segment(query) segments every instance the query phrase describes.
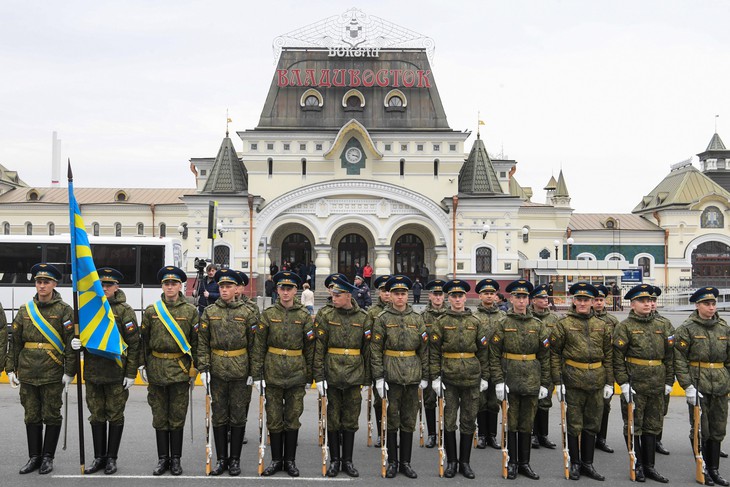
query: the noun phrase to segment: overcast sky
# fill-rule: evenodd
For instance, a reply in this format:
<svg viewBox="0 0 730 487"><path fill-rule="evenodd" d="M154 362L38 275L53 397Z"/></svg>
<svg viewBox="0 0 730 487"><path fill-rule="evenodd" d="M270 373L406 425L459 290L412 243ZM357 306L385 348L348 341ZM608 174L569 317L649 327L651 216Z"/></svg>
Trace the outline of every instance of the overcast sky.
<svg viewBox="0 0 730 487"><path fill-rule="evenodd" d="M717 123L720 136L730 144L730 1L490 1L372 0L353 4L323 0L259 2L238 1L91 1L35 2L3 0L0 9L0 164L17 171L30 186L50 186L52 131L63 141L63 158L71 157L77 187L194 187L188 161L192 157L215 156L225 130L226 108L233 120L231 132L255 128L274 72L272 43L275 37L355 7L433 38L436 46L433 73L452 129L476 131L477 111L486 124L481 131L489 152L518 160L516 179L536 192L533 201L544 202L544 185L563 168L574 208L579 212L628 212L669 172L669 166L706 149Z"/></svg>

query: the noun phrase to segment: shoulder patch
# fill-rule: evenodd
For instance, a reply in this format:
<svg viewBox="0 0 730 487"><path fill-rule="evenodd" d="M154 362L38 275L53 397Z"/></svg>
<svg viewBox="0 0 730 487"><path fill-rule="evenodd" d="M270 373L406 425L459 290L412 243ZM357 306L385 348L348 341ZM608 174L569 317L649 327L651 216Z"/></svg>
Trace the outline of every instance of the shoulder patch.
<svg viewBox="0 0 730 487"><path fill-rule="evenodd" d="M68 331L70 331L72 328L73 330L73 324L71 320L66 320L68 321L64 322L64 328Z"/></svg>
<svg viewBox="0 0 730 487"><path fill-rule="evenodd" d="M308 332L307 330L306 336L308 340L311 340L315 338L315 335L313 330L309 330Z"/></svg>
<svg viewBox="0 0 730 487"><path fill-rule="evenodd" d="M428 341L428 333L424 331L421 335L421 337L425 343L426 342Z"/></svg>
<svg viewBox="0 0 730 487"><path fill-rule="evenodd" d="M492 339L493 343L498 343L500 340L499 336L496 334L495 334Z"/></svg>

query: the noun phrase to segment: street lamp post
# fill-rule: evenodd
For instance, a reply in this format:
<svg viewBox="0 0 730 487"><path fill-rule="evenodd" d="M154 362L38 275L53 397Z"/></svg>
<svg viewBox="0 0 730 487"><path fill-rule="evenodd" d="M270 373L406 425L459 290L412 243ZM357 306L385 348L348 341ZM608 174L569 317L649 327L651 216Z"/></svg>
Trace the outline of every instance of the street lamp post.
<svg viewBox="0 0 730 487"><path fill-rule="evenodd" d="M556 261L559 260L558 249L559 246L561 242L557 239L553 241L555 248L555 257Z"/></svg>
<svg viewBox="0 0 730 487"><path fill-rule="evenodd" d="M566 240L567 244L567 260L570 260L571 258L571 246L574 244L575 240L571 237L570 237Z"/></svg>

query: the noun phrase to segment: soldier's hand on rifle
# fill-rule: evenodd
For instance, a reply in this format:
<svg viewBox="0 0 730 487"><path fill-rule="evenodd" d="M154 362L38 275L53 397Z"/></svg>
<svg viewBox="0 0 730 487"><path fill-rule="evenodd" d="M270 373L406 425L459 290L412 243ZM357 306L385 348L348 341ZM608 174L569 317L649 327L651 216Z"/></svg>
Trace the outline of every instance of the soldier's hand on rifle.
<svg viewBox="0 0 730 487"><path fill-rule="evenodd" d="M509 393L509 389L506 385L506 384L502 382L495 385L495 392L496 396L499 401L503 401L505 398L505 393Z"/></svg>
<svg viewBox="0 0 730 487"><path fill-rule="evenodd" d="M635 394L635 389L634 391L632 387L630 390L630 387L628 383L625 383L620 386L621 392L627 402L629 402L629 391L632 395Z"/></svg>
<svg viewBox="0 0 730 487"><path fill-rule="evenodd" d="M424 379L419 382L419 388L423 390L425 390L428 386L428 381Z"/></svg>
<svg viewBox="0 0 730 487"><path fill-rule="evenodd" d="M135 383L135 379L133 378L125 377L123 380L123 387L126 391L127 390Z"/></svg>
<svg viewBox="0 0 730 487"><path fill-rule="evenodd" d="M480 382L479 391L482 392L486 391L488 388L488 381L483 379L480 379Z"/></svg>
<svg viewBox="0 0 730 487"><path fill-rule="evenodd" d="M703 397L703 395L697 391L697 390L693 385L689 385L685 390L686 399L688 404L691 406L695 406L697 403L697 399Z"/></svg>
<svg viewBox="0 0 730 487"><path fill-rule="evenodd" d="M666 385L665 383L665 395L667 395L671 394L673 387L672 385Z"/></svg>
<svg viewBox="0 0 730 487"><path fill-rule="evenodd" d="M605 399L609 399L613 396L614 392L614 388L613 385L606 384L605 386L604 384L603 398Z"/></svg>
<svg viewBox="0 0 730 487"><path fill-rule="evenodd" d="M144 383L148 383L148 379L146 371L145 366L140 366L138 370L141 378Z"/></svg>
<svg viewBox="0 0 730 487"><path fill-rule="evenodd" d="M390 389L389 388L387 384L383 378L380 378L376 380L376 389L381 398L385 397L385 391Z"/></svg>
<svg viewBox="0 0 730 487"><path fill-rule="evenodd" d="M565 394L565 386L564 384L561 384L557 385L556 390L558 401L562 402L564 400Z"/></svg>
<svg viewBox="0 0 730 487"><path fill-rule="evenodd" d="M328 388L326 380L321 380L323 381L319 381L315 382L317 390L320 396L324 396L327 389Z"/></svg>
<svg viewBox="0 0 730 487"><path fill-rule="evenodd" d="M80 339L78 338L73 338L71 342L71 348L75 351L77 351L81 349L82 347L82 343Z"/></svg>
<svg viewBox="0 0 730 487"><path fill-rule="evenodd" d="M19 380L14 372L10 372L6 375L8 375L9 384L14 388L18 387L20 384Z"/></svg>
<svg viewBox="0 0 730 487"><path fill-rule="evenodd" d="M253 383L254 386L261 395L263 390L266 386L265 381L262 379L258 380L255 380Z"/></svg>
<svg viewBox="0 0 730 487"><path fill-rule="evenodd" d="M69 383L70 385L73 380L73 377L69 375L65 374L64 374L61 381L64 386L64 390L67 391L68 389Z"/></svg>
<svg viewBox="0 0 730 487"><path fill-rule="evenodd" d="M538 395L538 399L543 399L547 398L548 394L548 390L546 387L542 386L540 386Z"/></svg>
<svg viewBox="0 0 730 487"><path fill-rule="evenodd" d="M442 385L441 381L441 377L439 376L432 381L432 388L438 396L439 395L440 395L442 390L446 390L446 387Z"/></svg>
<svg viewBox="0 0 730 487"><path fill-rule="evenodd" d="M249 386L251 386L253 383L253 378L250 376L248 376L246 381L246 385Z"/></svg>
<svg viewBox="0 0 730 487"><path fill-rule="evenodd" d="M206 371L200 373L200 377L202 385L205 390L207 390L210 382L210 372Z"/></svg>

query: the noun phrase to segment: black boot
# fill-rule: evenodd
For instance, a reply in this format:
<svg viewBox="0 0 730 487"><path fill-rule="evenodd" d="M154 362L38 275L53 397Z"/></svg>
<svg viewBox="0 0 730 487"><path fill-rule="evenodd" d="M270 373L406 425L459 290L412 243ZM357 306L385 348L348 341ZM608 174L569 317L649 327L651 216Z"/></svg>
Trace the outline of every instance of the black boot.
<svg viewBox="0 0 730 487"><path fill-rule="evenodd" d="M485 411L479 411L476 418L477 424L477 442L476 449L486 449L487 445L488 417L488 413L485 409Z"/></svg>
<svg viewBox="0 0 730 487"><path fill-rule="evenodd" d="M538 425L538 439L540 446L550 449L555 449L557 445L548 438L549 428L549 410L545 409L538 409L537 413Z"/></svg>
<svg viewBox="0 0 730 487"><path fill-rule="evenodd" d="M534 418L532 431L531 442L531 447L534 449L539 449L540 445L538 437L539 431L539 408L536 413Z"/></svg>
<svg viewBox="0 0 730 487"><path fill-rule="evenodd" d="M437 440L435 416L436 412L435 409L430 409L425 409L426 422L427 426L428 436L425 445L426 448L435 448Z"/></svg>
<svg viewBox="0 0 730 487"><path fill-rule="evenodd" d="M645 482L646 478L645 476L643 464L642 445L641 436L636 436L636 434L633 438L634 451L636 459L635 474L635 478L637 482Z"/></svg>
<svg viewBox="0 0 730 487"><path fill-rule="evenodd" d="M386 435L387 439L387 443L388 465L386 471L386 478L393 478L397 475L398 469L398 450L397 441L398 439L397 432L387 431Z"/></svg>
<svg viewBox="0 0 730 487"><path fill-rule="evenodd" d="M581 433L581 474L585 475L595 480L604 481L605 477L599 474L595 469L593 465L594 455L595 451L596 437L584 431Z"/></svg>
<svg viewBox="0 0 730 487"><path fill-rule="evenodd" d="M507 445L509 460L508 459L507 475L507 479L516 479L517 472L518 450L518 439L517 432L508 431L507 435L507 439L508 443Z"/></svg>
<svg viewBox="0 0 730 487"><path fill-rule="evenodd" d="M497 435L498 413L491 412L487 412L487 445L495 449L502 449L497 439Z"/></svg>
<svg viewBox="0 0 730 487"><path fill-rule="evenodd" d="M230 452L228 468L229 474L231 476L237 476L241 474L240 461L241 452L245 436L245 427L230 427Z"/></svg>
<svg viewBox="0 0 730 487"><path fill-rule="evenodd" d="M217 476L222 474L228 468L228 428L227 424L222 426L213 427L213 432L217 461L215 465L211 470L210 475Z"/></svg>
<svg viewBox="0 0 730 487"><path fill-rule="evenodd" d="M379 448L382 446L381 439L382 423L381 425L382 413L382 401L377 396L373 407L375 415L374 421L376 426L377 434L377 438L373 445L375 448Z"/></svg>
<svg viewBox="0 0 730 487"><path fill-rule="evenodd" d="M417 474L410 464L413 444L413 432L405 432L401 430L400 433L400 463L399 472L404 474L411 479L417 478Z"/></svg>
<svg viewBox="0 0 730 487"><path fill-rule="evenodd" d="M518 473L519 473L533 480L539 480L539 475L533 471L530 465L531 444L530 437L531 437L530 432L526 433L518 432Z"/></svg>
<svg viewBox="0 0 730 487"><path fill-rule="evenodd" d="M577 436L567 434L567 445L570 459L569 480L580 480L581 466L579 446L579 440Z"/></svg>
<svg viewBox="0 0 730 487"><path fill-rule="evenodd" d="M459 464L459 469L463 476L469 479L474 479L475 475L470 465L470 457L472 445L472 435L461 434L460 437Z"/></svg>
<svg viewBox="0 0 730 487"><path fill-rule="evenodd" d="M46 425L43 447L42 460L39 470L39 474L47 474L53 471L53 462L58 441L60 435L61 425Z"/></svg>
<svg viewBox="0 0 730 487"><path fill-rule="evenodd" d="M601 428L599 433L596 438L596 448L607 453L614 453L614 449L611 448L606 442L610 410L604 403L604 408L602 418Z"/></svg>
<svg viewBox="0 0 730 487"><path fill-rule="evenodd" d="M347 475L351 477L359 477L359 472L354 466L352 456L353 458L355 431L342 431L342 459L343 463L342 468Z"/></svg>
<svg viewBox="0 0 730 487"><path fill-rule="evenodd" d="M284 443L284 470L292 477L299 477L300 473L295 463L298 437L298 430L294 430L290 431L286 431L284 435L285 440Z"/></svg>
<svg viewBox="0 0 730 487"><path fill-rule="evenodd" d="M329 446L330 460L329 467L326 473L327 477L337 477L341 467L340 446L340 436L338 431L328 431L327 434Z"/></svg>
<svg viewBox="0 0 730 487"><path fill-rule="evenodd" d="M110 422L109 427L108 438L107 461L104 473L110 475L117 472L117 459L124 426L123 424L111 424Z"/></svg>
<svg viewBox="0 0 730 487"><path fill-rule="evenodd" d="M94 453L94 459L89 467L84 470L84 474L91 474L104 469L106 465L107 447L107 427L106 422L102 423L91 423L91 427Z"/></svg>
<svg viewBox="0 0 730 487"><path fill-rule="evenodd" d="M704 463L704 470L703 472L705 481L703 485L714 486L715 484L712 478L709 473L709 471L713 463L712 458L710 451L710 447L708 447L707 442L703 442L699 450L703 457ZM693 443L691 437L689 442Z"/></svg>
<svg viewBox="0 0 730 487"><path fill-rule="evenodd" d="M661 454L664 455L669 455L670 453L663 445L661 439L662 441L662 433L658 434L660 435L656 435L656 452Z"/></svg>
<svg viewBox="0 0 730 487"><path fill-rule="evenodd" d="M284 432L269 432L270 444L270 449L272 458L271 462L262 473L262 476L271 476L283 469L282 450L282 446L284 439Z"/></svg>
<svg viewBox="0 0 730 487"><path fill-rule="evenodd" d="M169 448L170 444L169 437L169 430L156 430L156 440L158 455L158 463L153 471L153 475L158 476L164 474L169 468Z"/></svg>
<svg viewBox="0 0 730 487"><path fill-rule="evenodd" d="M181 475L183 472L181 465L181 458L184 433L183 427L175 430L170 430L170 450L171 454L170 465L170 471L172 475L177 476Z"/></svg>
<svg viewBox="0 0 730 487"><path fill-rule="evenodd" d="M712 463L708 468L708 472L714 483L718 485L725 486L730 485L730 483L719 474L720 443L716 441L706 441L706 446L709 450L710 456Z"/></svg>
<svg viewBox="0 0 730 487"><path fill-rule="evenodd" d="M39 423L37 424L26 424L27 444L28 442L29 460L19 471L20 474L26 474L37 470L41 464L41 455L43 439L43 425Z"/></svg>
<svg viewBox="0 0 730 487"><path fill-rule="evenodd" d="M645 477L661 483L668 483L668 479L660 474L655 468L656 440L656 435L646 434L641 436L642 462Z"/></svg>
<svg viewBox="0 0 730 487"><path fill-rule="evenodd" d="M458 463L456 445L456 431L446 431L444 434L444 447L446 455L446 467L444 471L444 478L454 478L458 468Z"/></svg>

